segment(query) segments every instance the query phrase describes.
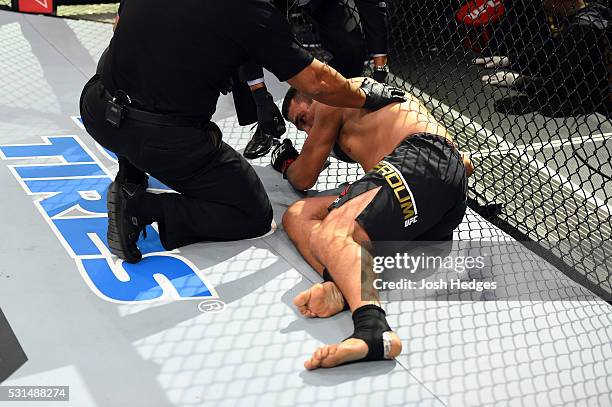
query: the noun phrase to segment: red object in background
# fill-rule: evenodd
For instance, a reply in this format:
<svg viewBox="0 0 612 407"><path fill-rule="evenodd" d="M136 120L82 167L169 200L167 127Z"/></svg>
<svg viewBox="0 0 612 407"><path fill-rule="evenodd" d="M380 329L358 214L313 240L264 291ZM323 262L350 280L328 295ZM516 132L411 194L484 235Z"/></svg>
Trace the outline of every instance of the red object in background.
<svg viewBox="0 0 612 407"><path fill-rule="evenodd" d="M52 14L54 13L54 0L17 0L17 11L29 13Z"/></svg>
<svg viewBox="0 0 612 407"><path fill-rule="evenodd" d="M464 47L471 49L476 52L480 53L482 49L487 46L491 38L492 26L500 21L505 14L505 8L502 0L472 0L462 6L456 14L456 18L459 25L465 32L463 42Z"/></svg>

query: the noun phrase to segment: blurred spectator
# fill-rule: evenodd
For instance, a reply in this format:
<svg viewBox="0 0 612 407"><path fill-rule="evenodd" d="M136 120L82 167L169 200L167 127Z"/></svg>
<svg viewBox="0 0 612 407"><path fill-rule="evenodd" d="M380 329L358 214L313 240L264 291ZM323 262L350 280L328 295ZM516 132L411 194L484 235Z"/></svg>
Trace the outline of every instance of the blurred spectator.
<svg viewBox="0 0 612 407"><path fill-rule="evenodd" d="M485 84L501 86L511 86L525 93L531 106L547 114L569 115L597 111L607 113L610 108L610 84L608 78L608 64L610 48L610 28L612 24L612 11L604 5L597 3L587 3L583 0L544 0L543 5L548 17L549 34L545 39L522 48L517 48L506 56L483 57L475 59L473 63L497 70L481 78ZM508 112L516 112L517 107L507 103L499 103L495 106ZM522 101L522 105L517 109L525 108L525 98L514 98L513 101Z"/></svg>
<svg viewBox="0 0 612 407"><path fill-rule="evenodd" d="M524 0L503 0L504 6L505 16L495 28L489 47L483 51L483 55L507 55L515 50L523 49L531 44L540 42L549 35L549 29L546 23L547 17L542 6L542 1Z"/></svg>

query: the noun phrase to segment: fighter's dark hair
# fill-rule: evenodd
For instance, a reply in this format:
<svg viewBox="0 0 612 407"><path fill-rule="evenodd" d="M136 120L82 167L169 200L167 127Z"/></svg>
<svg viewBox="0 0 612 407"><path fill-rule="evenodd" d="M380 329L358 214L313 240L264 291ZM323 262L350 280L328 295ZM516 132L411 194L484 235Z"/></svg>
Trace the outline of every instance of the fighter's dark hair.
<svg viewBox="0 0 612 407"><path fill-rule="evenodd" d="M281 109L281 112L286 121L291 121L288 116L288 112L291 101L295 99L298 94L299 93L297 89L293 87L290 87L287 92L284 98Z"/></svg>

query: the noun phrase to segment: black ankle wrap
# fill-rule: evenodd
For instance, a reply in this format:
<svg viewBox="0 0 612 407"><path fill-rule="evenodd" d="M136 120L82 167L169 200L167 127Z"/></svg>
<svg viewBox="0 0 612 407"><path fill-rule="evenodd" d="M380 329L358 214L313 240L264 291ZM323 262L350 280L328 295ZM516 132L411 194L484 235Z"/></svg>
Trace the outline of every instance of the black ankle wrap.
<svg viewBox="0 0 612 407"><path fill-rule="evenodd" d="M324 282L331 282L335 283L335 282L332 277L327 268L324 268L322 275ZM348 304L348 302L344 296L343 295L344 304L343 311L351 310Z"/></svg>
<svg viewBox="0 0 612 407"><path fill-rule="evenodd" d="M331 275L327 269L328 268L324 268L322 275L324 282L334 282L334 281Z"/></svg>
<svg viewBox="0 0 612 407"><path fill-rule="evenodd" d="M368 345L368 355L359 361L376 361L385 360L385 346L383 338L383 333L392 331L386 320L386 315L383 309L375 305L365 305L357 309L353 312L352 317L354 324L354 334L348 338L354 338L363 340Z"/></svg>

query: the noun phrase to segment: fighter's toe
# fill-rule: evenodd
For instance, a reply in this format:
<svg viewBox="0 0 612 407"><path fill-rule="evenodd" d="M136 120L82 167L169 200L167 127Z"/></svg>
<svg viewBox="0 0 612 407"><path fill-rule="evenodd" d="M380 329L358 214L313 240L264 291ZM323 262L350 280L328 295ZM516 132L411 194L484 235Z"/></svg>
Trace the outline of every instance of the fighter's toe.
<svg viewBox="0 0 612 407"><path fill-rule="evenodd" d="M296 296L294 297L293 302L296 307L304 307L307 305L310 298L310 290L305 290L300 293Z"/></svg>

